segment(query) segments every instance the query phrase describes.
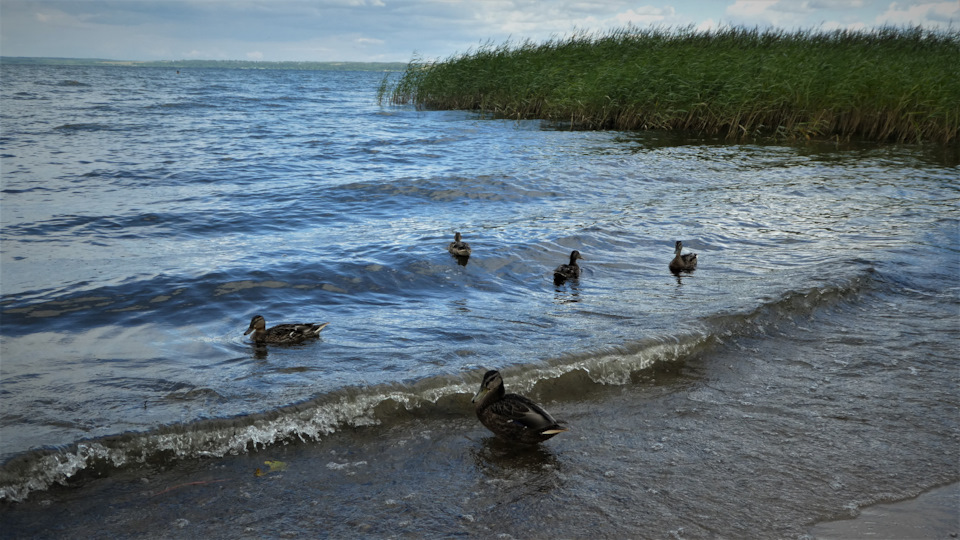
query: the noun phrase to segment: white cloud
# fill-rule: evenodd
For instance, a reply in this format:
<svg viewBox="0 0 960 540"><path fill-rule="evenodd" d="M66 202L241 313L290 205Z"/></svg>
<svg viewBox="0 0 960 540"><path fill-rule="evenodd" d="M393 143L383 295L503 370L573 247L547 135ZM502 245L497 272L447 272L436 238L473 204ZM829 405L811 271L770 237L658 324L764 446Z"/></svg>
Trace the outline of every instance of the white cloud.
<svg viewBox="0 0 960 540"><path fill-rule="evenodd" d="M861 0L735 0L732 4L728 5L725 12L729 18L727 22L733 25L752 26L767 26L785 29L813 29L818 28L829 29L840 28L855 29L868 27L869 14L882 10L881 0L872 0L868 2Z"/></svg>
<svg viewBox="0 0 960 540"><path fill-rule="evenodd" d="M635 9L630 9L625 12L618 13L612 18L619 26L634 25L644 25L662 23L675 15L675 11L673 7L667 6L663 8L659 8L652 6L645 6Z"/></svg>
<svg viewBox="0 0 960 540"><path fill-rule="evenodd" d="M807 5L812 9L837 9L860 8L864 7L864 0L812 0L809 2L802 2Z"/></svg>
<svg viewBox="0 0 960 540"><path fill-rule="evenodd" d="M898 26L911 25L919 25L932 28L936 27L945 28L951 24L955 27L960 26L960 2L955 0L946 2L928 2L913 4L909 3L903 4L895 2L891 3L887 11L877 16L875 23L879 25L893 25Z"/></svg>
<svg viewBox="0 0 960 540"><path fill-rule="evenodd" d="M698 24L695 28L698 31L711 31L719 29L720 25L712 19L706 19Z"/></svg>
<svg viewBox="0 0 960 540"><path fill-rule="evenodd" d="M264 58L264 54L262 52L256 51L252 51L254 52L250 52L246 53L246 55L247 59L251 60L258 61L262 60Z"/></svg>
<svg viewBox="0 0 960 540"><path fill-rule="evenodd" d="M736 0L734 3L726 8L726 13L731 16L751 18L764 17L769 16L770 9L777 4L778 0Z"/></svg>
<svg viewBox="0 0 960 540"><path fill-rule="evenodd" d="M35 19L43 25L54 27L89 27L90 25L84 21L85 17L72 15L58 9L50 8L35 12Z"/></svg>
<svg viewBox="0 0 960 540"><path fill-rule="evenodd" d="M855 31L866 30L869 28L864 22L857 22L845 23L831 20L829 21L824 21L819 27L826 31L841 30Z"/></svg>
<svg viewBox="0 0 960 540"><path fill-rule="evenodd" d="M809 26L807 16L811 10L807 2L797 2L790 0L737 0L727 7L725 12L728 18L725 22L735 26L750 26L790 28Z"/></svg>
<svg viewBox="0 0 960 540"><path fill-rule="evenodd" d="M736 26L777 27L787 29L857 29L888 25L919 25L935 28L960 27L960 0L453 0L44 0L1 0L3 12L0 21L0 51L9 56L66 56L144 60L179 58L348 61L379 60L407 61L415 51L424 58L444 58L474 49L485 43L541 42L578 33L596 35L628 26L673 28L690 26L702 30Z"/></svg>

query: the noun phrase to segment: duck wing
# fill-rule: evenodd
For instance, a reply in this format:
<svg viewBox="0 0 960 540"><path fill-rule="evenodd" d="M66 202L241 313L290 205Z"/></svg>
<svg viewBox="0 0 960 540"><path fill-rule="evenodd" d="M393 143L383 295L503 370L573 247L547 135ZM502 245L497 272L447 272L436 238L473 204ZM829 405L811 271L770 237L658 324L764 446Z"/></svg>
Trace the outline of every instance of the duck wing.
<svg viewBox="0 0 960 540"><path fill-rule="evenodd" d="M527 428L538 431L558 427L557 421L548 413L530 399L516 394L506 394L503 398L493 403L490 407L493 413L522 425Z"/></svg>
<svg viewBox="0 0 960 540"><path fill-rule="evenodd" d="M286 324L278 325L269 329L268 333L271 337L292 340L316 336L330 323Z"/></svg>
<svg viewBox="0 0 960 540"><path fill-rule="evenodd" d="M574 278L579 277L579 266L576 266L567 264L563 264L558 266L554 273L556 277L557 276L568 278Z"/></svg>
<svg viewBox="0 0 960 540"><path fill-rule="evenodd" d="M469 256L472 250L468 244L464 242L453 242L449 244L448 249L449 252L455 255L464 256Z"/></svg>

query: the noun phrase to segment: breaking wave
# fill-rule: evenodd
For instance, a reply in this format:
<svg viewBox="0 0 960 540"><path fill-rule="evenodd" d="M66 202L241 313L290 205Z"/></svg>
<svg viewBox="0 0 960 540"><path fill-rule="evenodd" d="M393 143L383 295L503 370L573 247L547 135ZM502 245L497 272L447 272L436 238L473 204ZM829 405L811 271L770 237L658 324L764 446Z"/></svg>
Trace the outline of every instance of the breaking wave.
<svg viewBox="0 0 960 540"><path fill-rule="evenodd" d="M340 430L388 423L402 417L402 412L417 409L423 414L471 413L469 402L482 372L460 375L441 375L407 384L395 383L364 387L351 387L320 395L306 401L260 413L163 426L149 431L131 432L77 442L67 446L29 451L13 457L0 468L0 500L17 502L26 499L32 492L45 490L56 484L64 485L85 472L107 473L112 469L198 458L213 458L259 451L273 445L315 441ZM503 367L511 391L522 393L534 392L539 399L563 399L578 395L577 388L585 392L590 385L621 385L630 383L634 374L661 365L682 362L727 341L745 336L760 335L784 323L796 324L796 320L860 294L865 288L882 281L877 272L869 269L842 284L791 292L742 313L717 314L697 322L693 327L675 335L661 335L595 350L575 352L536 363Z"/></svg>

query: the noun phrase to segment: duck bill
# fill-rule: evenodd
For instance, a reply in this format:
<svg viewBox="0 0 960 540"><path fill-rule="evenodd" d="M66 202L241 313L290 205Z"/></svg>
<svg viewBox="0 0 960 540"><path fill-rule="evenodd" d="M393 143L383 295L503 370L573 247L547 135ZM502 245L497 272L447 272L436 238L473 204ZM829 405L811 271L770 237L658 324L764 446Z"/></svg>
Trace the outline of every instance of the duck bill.
<svg viewBox="0 0 960 540"><path fill-rule="evenodd" d="M481 388L475 395L471 400L471 403L476 403L488 390L485 388Z"/></svg>
<svg viewBox="0 0 960 540"><path fill-rule="evenodd" d="M254 331L254 327L250 327L245 331L243 335L245 336L249 334Z"/></svg>

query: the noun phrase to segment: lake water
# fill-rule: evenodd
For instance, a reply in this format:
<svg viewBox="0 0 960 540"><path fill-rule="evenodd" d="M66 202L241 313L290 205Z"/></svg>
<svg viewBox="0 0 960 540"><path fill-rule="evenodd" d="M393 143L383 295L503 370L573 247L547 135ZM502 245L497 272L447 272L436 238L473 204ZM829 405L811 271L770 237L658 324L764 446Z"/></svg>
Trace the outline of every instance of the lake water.
<svg viewBox="0 0 960 540"><path fill-rule="evenodd" d="M354 72L153 69L3 65L2 70L0 305L0 508L5 536L198 536L219 538L278 536L763 538L808 536L814 523L854 516L866 505L902 500L960 480L960 207L958 148L864 144L736 144L657 133L580 132L532 121L519 122L375 103L382 74ZM477 421L469 400L489 368L502 369L508 391L525 393L568 424L570 430L531 450L501 444ZM255 347L241 335L256 313L269 323L330 321L319 340L292 347ZM697 271L676 277L666 269L676 240L700 257ZM556 286L551 273L575 248L584 255L580 280ZM457 230L474 249L464 266L445 251Z"/></svg>

